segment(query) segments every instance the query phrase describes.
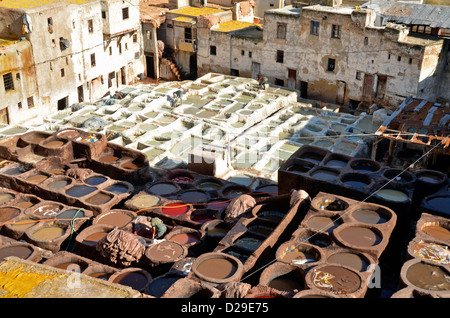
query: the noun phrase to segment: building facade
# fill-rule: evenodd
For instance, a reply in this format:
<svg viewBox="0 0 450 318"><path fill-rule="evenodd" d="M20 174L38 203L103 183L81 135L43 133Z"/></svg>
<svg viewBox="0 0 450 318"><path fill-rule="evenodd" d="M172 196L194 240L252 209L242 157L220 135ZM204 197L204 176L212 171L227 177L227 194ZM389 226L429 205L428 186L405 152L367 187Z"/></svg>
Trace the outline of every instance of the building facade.
<svg viewBox="0 0 450 318"><path fill-rule="evenodd" d="M142 33L139 12L139 0L132 0L125 2L117 0L103 1L58 1L49 3L37 1L27 4L13 0L5 0L0 3L0 14L3 18L0 22L0 38L11 39L23 39L29 42L31 47L30 63L34 66L34 74L37 90L34 103L40 114L48 114L57 109L61 110L77 102L94 102L106 94L113 94L120 85L128 84L144 70L144 64L142 44ZM19 122L35 116L31 111L10 118L10 122ZM15 107L9 102L1 102L0 108Z"/></svg>
<svg viewBox="0 0 450 318"><path fill-rule="evenodd" d="M266 11L263 28L259 30L253 26L237 30L222 30L220 26L214 26L199 39L199 49L206 54L198 54L199 76L211 72L220 72L252 77L259 73L267 77L270 83L298 90L300 97L353 107L366 107L375 102L380 105L394 107L399 104L408 96L412 96L421 98L430 93L430 88L440 86L435 71L442 69L445 41L437 37L418 37L411 34L408 27L392 23L376 26L377 15L374 10L351 7L314 5L296 8L292 6ZM205 53L212 48L217 54L213 57Z"/></svg>

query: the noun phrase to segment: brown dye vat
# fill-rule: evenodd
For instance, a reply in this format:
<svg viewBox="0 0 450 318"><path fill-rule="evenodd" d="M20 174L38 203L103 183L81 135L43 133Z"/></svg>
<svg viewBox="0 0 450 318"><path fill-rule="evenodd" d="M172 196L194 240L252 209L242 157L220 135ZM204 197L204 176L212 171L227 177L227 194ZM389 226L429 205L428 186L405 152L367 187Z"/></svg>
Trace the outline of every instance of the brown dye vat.
<svg viewBox="0 0 450 318"><path fill-rule="evenodd" d="M378 211L370 209L359 209L354 211L353 211L351 215L358 221L363 223L370 224L380 224L385 223L389 221L389 217L388 216L383 214L382 211Z"/></svg>
<svg viewBox="0 0 450 318"><path fill-rule="evenodd" d="M349 206L349 204L345 201L336 197L329 196L315 196L317 197L313 199L312 203L312 207L319 211L323 210L332 211L342 211L346 210Z"/></svg>
<svg viewBox="0 0 450 318"><path fill-rule="evenodd" d="M107 155L109 156L104 156L99 159L100 162L107 163L112 163L118 161L119 159L118 157L111 155Z"/></svg>
<svg viewBox="0 0 450 318"><path fill-rule="evenodd" d="M63 206L62 205L52 204L44 204L33 210L32 214L38 217L48 218L52 218L56 216L63 208Z"/></svg>
<svg viewBox="0 0 450 318"><path fill-rule="evenodd" d="M8 227L14 232L18 232L23 234L27 229L33 226L39 222L34 219L28 218L23 218L21 219L16 219L13 224L8 224Z"/></svg>
<svg viewBox="0 0 450 318"><path fill-rule="evenodd" d="M351 294L356 292L361 289L362 285L362 278L355 272L351 270L341 266L329 265L319 266L312 269L308 274L307 281L312 287L317 288L321 290L330 291L339 294Z"/></svg>
<svg viewBox="0 0 450 318"><path fill-rule="evenodd" d="M216 252L209 253L206 253L201 255L193 262L191 271L201 280L213 283L222 283L230 281L238 281L241 277L243 273L243 264L235 257L224 253Z"/></svg>
<svg viewBox="0 0 450 318"><path fill-rule="evenodd" d="M48 148L56 149L61 147L66 143L62 141L54 140L56 141L52 141L48 143L43 144L43 146L47 147Z"/></svg>
<svg viewBox="0 0 450 318"><path fill-rule="evenodd" d="M36 174L26 178L27 181L32 183L36 183L36 184L40 183L49 178L49 176L42 174Z"/></svg>
<svg viewBox="0 0 450 318"><path fill-rule="evenodd" d="M12 194L8 193L0 193L0 205L4 204L10 201L16 197Z"/></svg>
<svg viewBox="0 0 450 318"><path fill-rule="evenodd" d="M48 169L48 173L55 175L64 175L65 173L65 172L64 168L55 167L53 168L49 170Z"/></svg>
<svg viewBox="0 0 450 318"><path fill-rule="evenodd" d="M0 210L0 224L8 221L16 217L20 214L21 210L13 207L1 207Z"/></svg>
<svg viewBox="0 0 450 318"><path fill-rule="evenodd" d="M63 236L66 232L66 230L60 227L56 226L49 226L47 227L43 227L39 229L32 233L31 234L32 238L33 238L40 241L52 241L57 239Z"/></svg>
<svg viewBox="0 0 450 318"><path fill-rule="evenodd" d="M322 257L322 253L320 249L308 244L302 243L295 241L288 241L282 244L281 244L276 253L276 259L283 263L299 265L304 264L308 264L320 261Z"/></svg>
<svg viewBox="0 0 450 318"><path fill-rule="evenodd" d="M303 280L299 280L299 277L293 273L289 273L275 278L271 280L268 284L269 287L282 291L291 292L297 292L303 289L304 288L304 284Z"/></svg>
<svg viewBox="0 0 450 318"><path fill-rule="evenodd" d="M177 234L170 237L170 240L177 242L181 244L188 245L198 243L200 242L199 236L193 233L179 233L181 234Z"/></svg>
<svg viewBox="0 0 450 318"><path fill-rule="evenodd" d="M53 265L53 267L79 273L83 272L86 268L87 266L83 264L75 262L66 262L57 265Z"/></svg>
<svg viewBox="0 0 450 318"><path fill-rule="evenodd" d="M113 199L113 196L107 194L102 192L99 192L94 195L86 199L86 203L90 204L91 205L102 205L107 203Z"/></svg>
<svg viewBox="0 0 450 318"><path fill-rule="evenodd" d="M448 246L432 242L426 242L422 241L416 242L413 240L410 244L408 251L410 254L423 260L430 263L446 265L450 263L450 252Z"/></svg>
<svg viewBox="0 0 450 318"><path fill-rule="evenodd" d="M226 279L230 277L236 273L237 267L233 263L226 259L220 258L218 259L210 259L206 260L199 264L197 268L197 272L207 277L210 277L216 279Z"/></svg>
<svg viewBox="0 0 450 318"><path fill-rule="evenodd" d="M348 267L359 272L363 272L367 270L370 262L366 257L361 254L349 251L347 252L341 251L330 255L325 262L333 264L342 265Z"/></svg>
<svg viewBox="0 0 450 318"><path fill-rule="evenodd" d="M443 240L445 241L450 240L450 231L446 228L441 226L435 225L428 225L430 226L425 226L421 229L422 231L430 236L439 240Z"/></svg>
<svg viewBox="0 0 450 318"><path fill-rule="evenodd" d="M27 259L34 253L33 249L25 245L13 245L9 246L4 246L0 247L0 262L4 260L7 257L14 256L23 259Z"/></svg>
<svg viewBox="0 0 450 318"><path fill-rule="evenodd" d="M450 291L450 276L449 272L442 267L425 263L418 261L413 260L406 263L405 264L402 270L403 274L403 280L408 283L414 287L418 288L432 292Z"/></svg>
<svg viewBox="0 0 450 318"><path fill-rule="evenodd" d="M14 203L14 206L21 209L25 209L33 206L37 203L34 203L30 201L22 201Z"/></svg>
<svg viewBox="0 0 450 318"><path fill-rule="evenodd" d="M181 244L177 242L171 241L163 241L159 243L151 246L144 252L146 256L151 262L151 263L156 265L166 263L172 263L176 261L185 257L187 253L187 249Z"/></svg>
<svg viewBox="0 0 450 318"><path fill-rule="evenodd" d="M129 163L125 163L121 165L122 168L131 170L135 170L141 168L142 166L143 165L132 162L127 162Z"/></svg>
<svg viewBox="0 0 450 318"><path fill-rule="evenodd" d="M73 130L67 129L69 130L64 130L57 133L57 136L61 138L68 139L72 139L77 138L80 134L81 133L75 130Z"/></svg>
<svg viewBox="0 0 450 318"><path fill-rule="evenodd" d="M338 232L342 240L353 246L366 247L371 247L379 244L382 239L378 233L373 230L369 228L356 226L350 226Z"/></svg>
<svg viewBox="0 0 450 318"><path fill-rule="evenodd" d="M95 224L100 224L109 225L114 227L116 226L120 228L125 226L131 222L135 217L135 215L131 214L132 213L130 210L131 213L119 212L120 211L114 212L112 211L99 215L94 221Z"/></svg>
<svg viewBox="0 0 450 318"><path fill-rule="evenodd" d="M151 280L151 275L143 269L126 269L113 274L109 279L110 282L130 287L141 292L145 290L148 284Z"/></svg>
<svg viewBox="0 0 450 318"><path fill-rule="evenodd" d="M268 286L277 290L286 292L291 295L300 291L305 288L305 279L304 270L296 266L289 264L281 262L275 262L270 265L264 269L260 276L259 281L259 285Z"/></svg>
<svg viewBox="0 0 450 318"><path fill-rule="evenodd" d="M63 179L52 179L55 181L52 181L46 184L46 186L52 189L60 189L65 187L71 184L72 181L69 179L65 179L65 178Z"/></svg>
<svg viewBox="0 0 450 318"><path fill-rule="evenodd" d="M322 216L311 216L307 221L307 226L312 229L314 230L331 233L334 229L338 227L340 224L339 222L334 220L332 217Z"/></svg>
<svg viewBox="0 0 450 318"><path fill-rule="evenodd" d="M99 241L109 233L106 232L96 232L98 233L94 233L88 236L83 240L83 244L91 246L96 246Z"/></svg>

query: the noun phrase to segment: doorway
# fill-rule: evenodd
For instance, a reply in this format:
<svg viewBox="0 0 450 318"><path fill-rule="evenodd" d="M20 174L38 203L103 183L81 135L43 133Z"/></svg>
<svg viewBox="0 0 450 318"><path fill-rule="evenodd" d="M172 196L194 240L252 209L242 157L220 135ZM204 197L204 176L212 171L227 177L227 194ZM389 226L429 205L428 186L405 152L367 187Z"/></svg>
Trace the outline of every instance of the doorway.
<svg viewBox="0 0 450 318"><path fill-rule="evenodd" d="M258 74L260 74L260 72L261 64L256 62L252 62L251 68L252 72L252 78L258 80Z"/></svg>
<svg viewBox="0 0 450 318"><path fill-rule="evenodd" d="M151 55L147 55L145 56L146 60L146 73L147 77L154 79L155 78L155 74L154 57L152 53Z"/></svg>
<svg viewBox="0 0 450 318"><path fill-rule="evenodd" d="M307 97L308 95L308 83L304 81L300 81L300 97L305 99L309 98Z"/></svg>
<svg viewBox="0 0 450 318"><path fill-rule="evenodd" d="M291 89L295 89L296 83L296 70L294 69L288 69L288 88Z"/></svg>
<svg viewBox="0 0 450 318"><path fill-rule="evenodd" d="M68 96L67 96L63 98L59 100L58 100L57 104L58 110L63 110L67 108L68 106Z"/></svg>

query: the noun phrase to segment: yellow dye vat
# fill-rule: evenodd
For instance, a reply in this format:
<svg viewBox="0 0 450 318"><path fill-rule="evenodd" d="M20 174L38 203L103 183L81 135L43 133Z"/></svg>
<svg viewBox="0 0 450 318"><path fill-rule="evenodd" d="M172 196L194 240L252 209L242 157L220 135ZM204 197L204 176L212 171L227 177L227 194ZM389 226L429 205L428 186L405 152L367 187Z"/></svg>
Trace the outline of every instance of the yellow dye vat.
<svg viewBox="0 0 450 318"><path fill-rule="evenodd" d="M9 293L3 298L22 298L32 291L33 288L37 286L42 282L48 279L55 277L60 275L47 275L43 274L22 272L23 267L16 268L7 272L0 272L0 288L5 290Z"/></svg>
<svg viewBox="0 0 450 318"><path fill-rule="evenodd" d="M197 7L185 7L187 8L183 8L170 11L170 12L184 15L189 16L197 17L203 15L207 15L217 13L224 12L224 10L222 10L214 8L205 7L201 8Z"/></svg>

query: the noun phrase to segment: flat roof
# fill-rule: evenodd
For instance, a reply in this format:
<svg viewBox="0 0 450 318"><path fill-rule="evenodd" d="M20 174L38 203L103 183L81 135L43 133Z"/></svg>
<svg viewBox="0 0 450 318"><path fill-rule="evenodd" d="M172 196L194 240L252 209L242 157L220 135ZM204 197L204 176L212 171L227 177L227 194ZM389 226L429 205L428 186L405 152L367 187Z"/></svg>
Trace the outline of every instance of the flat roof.
<svg viewBox="0 0 450 318"><path fill-rule="evenodd" d="M198 7L184 7L186 8L176 9L169 12L188 16L197 17L203 15L207 15L216 13L225 12L224 10L208 7L202 7L204 8Z"/></svg>
<svg viewBox="0 0 450 318"><path fill-rule="evenodd" d="M255 26L262 27L262 24L259 24L242 21L232 20L234 21L229 21L221 23L216 26L212 28L212 30L222 32L229 32L243 29L249 27Z"/></svg>
<svg viewBox="0 0 450 318"><path fill-rule="evenodd" d="M0 3L0 7L10 8L15 9L22 9L38 7L44 5L55 3L66 2L70 4L84 4L89 2L93 2L95 0L1 0Z"/></svg>

